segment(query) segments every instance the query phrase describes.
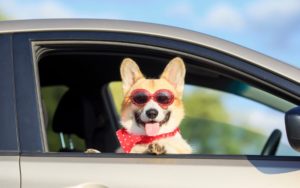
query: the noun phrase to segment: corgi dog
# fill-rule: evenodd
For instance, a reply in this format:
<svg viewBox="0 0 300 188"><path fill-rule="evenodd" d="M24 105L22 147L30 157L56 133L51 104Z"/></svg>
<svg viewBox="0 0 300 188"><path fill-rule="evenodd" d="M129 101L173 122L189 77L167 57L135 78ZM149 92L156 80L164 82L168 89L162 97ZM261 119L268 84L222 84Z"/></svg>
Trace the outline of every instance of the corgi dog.
<svg viewBox="0 0 300 188"><path fill-rule="evenodd" d="M146 153L159 155L160 154L189 154L193 152L190 146L182 137L179 130L179 126L184 116L184 108L182 98L184 87L184 80L186 71L184 63L182 59L178 57L172 59L165 68L159 79L148 79L144 77L137 64L130 58L125 58L122 62L120 68L124 98L121 109L121 125L124 127L116 132L123 152L128 153Z"/></svg>

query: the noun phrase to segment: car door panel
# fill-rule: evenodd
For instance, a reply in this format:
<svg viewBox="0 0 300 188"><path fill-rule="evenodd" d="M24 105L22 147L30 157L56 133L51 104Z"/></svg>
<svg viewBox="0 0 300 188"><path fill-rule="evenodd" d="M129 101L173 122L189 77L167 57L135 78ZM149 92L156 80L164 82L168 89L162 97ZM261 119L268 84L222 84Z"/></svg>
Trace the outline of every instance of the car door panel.
<svg viewBox="0 0 300 188"><path fill-rule="evenodd" d="M0 187L7 188L20 188L20 180L19 157L19 151L17 129L17 125L15 109L14 86L14 73L12 51L11 34L1 34L0 37Z"/></svg>
<svg viewBox="0 0 300 188"><path fill-rule="evenodd" d="M174 157L169 158L163 157L145 157L141 158L133 157L125 157L117 158L118 154L114 157L107 157L96 154L98 157L40 157L23 156L21 159L22 177L22 187L26 188L45 187L43 188L67 187L87 183L93 183L115 188L122 187L134 188L135 187L219 187L228 187L232 188L249 187L253 187L253 181L255 181L255 187L267 187L280 188L284 187L295 188L300 185L294 183L300 176L300 165L299 161L291 161L247 159L247 157L236 157L236 159L222 158L216 159L199 157L194 158L184 157L186 158Z"/></svg>
<svg viewBox="0 0 300 188"><path fill-rule="evenodd" d="M8 155L10 156L0 156L0 187L7 188L19 188L20 186L20 179L19 160L19 156L15 155L17 156Z"/></svg>
<svg viewBox="0 0 300 188"><path fill-rule="evenodd" d="M284 158L276 157L269 159L265 158L261 159L244 156L231 157L221 156L174 156L142 156L119 154L97 154L93 155L54 153L42 153L47 151L43 123L43 119L39 95L38 82L36 66L33 61L32 52L32 41L48 40L47 35L52 36L51 40L65 40L66 35L72 40L86 40L96 40L91 37L98 37L97 40L101 40L108 41L112 39L103 37L105 33L92 33L93 35L78 32L74 33L70 32L62 35L59 33L51 33L23 34L16 34L14 38L14 47L16 74L16 92L17 106L21 146L23 153L20 160L20 164L22 177L22 188L49 187L53 188L58 187L68 187L91 182L108 187L217 187L253 187L253 183L257 187L299 187L296 183L300 176L299 158ZM228 66L235 68L238 70L251 66L245 63L245 67L234 67L241 66L240 60L237 60L230 56L226 57L230 60L222 59L225 65L228 60ZM263 71L265 80L268 81L277 76L257 67L251 65L252 73L255 77L256 69ZM279 78L274 81L277 85L281 80L288 82L282 78ZM223 59L224 54L217 56ZM198 51L193 53L197 55ZM32 152L27 155L26 152Z"/></svg>

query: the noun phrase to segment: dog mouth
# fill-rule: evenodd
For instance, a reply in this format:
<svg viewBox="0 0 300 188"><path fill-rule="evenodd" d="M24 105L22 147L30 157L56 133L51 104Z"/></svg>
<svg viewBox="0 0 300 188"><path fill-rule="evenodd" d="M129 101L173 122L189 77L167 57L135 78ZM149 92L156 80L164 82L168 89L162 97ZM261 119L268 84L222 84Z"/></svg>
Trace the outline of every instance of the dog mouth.
<svg viewBox="0 0 300 188"><path fill-rule="evenodd" d="M137 112L134 113L135 119L138 125L144 127L145 131L148 136L153 136L157 135L161 126L167 122L169 122L168 121L170 117L171 113L169 110L165 116L165 118L161 121L156 121L152 120L145 122L141 120L140 116L141 115Z"/></svg>
<svg viewBox="0 0 300 188"><path fill-rule="evenodd" d="M137 112L134 113L135 119L138 124L138 125L145 126L145 124L150 123L159 123L159 126L161 126L167 122L168 122L168 121L170 117L171 113L169 110L165 116L165 118L161 121L156 121L152 120L145 122L141 120L140 116L141 115Z"/></svg>

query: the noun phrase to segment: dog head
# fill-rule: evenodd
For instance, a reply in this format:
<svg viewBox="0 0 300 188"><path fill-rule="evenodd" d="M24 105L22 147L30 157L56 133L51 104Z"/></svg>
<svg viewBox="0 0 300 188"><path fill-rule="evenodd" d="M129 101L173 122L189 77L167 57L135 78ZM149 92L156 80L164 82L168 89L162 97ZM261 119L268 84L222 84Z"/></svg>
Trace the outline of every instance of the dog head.
<svg viewBox="0 0 300 188"><path fill-rule="evenodd" d="M137 64L132 59L128 58L124 59L120 68L124 98L121 110L121 123L128 132L133 134L153 136L170 132L176 129L179 125L184 116L184 109L182 101L183 90L184 88L185 66L183 60L177 56L168 63L159 79L146 79L141 72Z"/></svg>

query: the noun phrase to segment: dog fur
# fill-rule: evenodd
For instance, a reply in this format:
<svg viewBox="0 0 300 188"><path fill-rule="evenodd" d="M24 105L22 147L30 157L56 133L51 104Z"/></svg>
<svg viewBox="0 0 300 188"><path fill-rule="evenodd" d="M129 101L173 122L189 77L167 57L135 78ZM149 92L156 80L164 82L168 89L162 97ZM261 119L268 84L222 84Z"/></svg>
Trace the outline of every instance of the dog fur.
<svg viewBox="0 0 300 188"><path fill-rule="evenodd" d="M128 133L135 135L146 135L145 127L139 124L135 116L135 112L139 114L140 121L146 122L149 121L146 114L147 110L155 108L158 112L158 114L154 121L161 122L168 116L167 121L160 126L158 134L168 133L174 131L180 124L184 116L184 108L182 98L184 87L184 80L186 71L184 63L182 59L177 57L172 59L165 68L159 79L146 79L135 62L129 58L125 58L122 62L120 69L124 98L121 109L121 125L125 128ZM130 153L140 153L163 154L189 154L193 152L189 144L184 140L179 132L173 136L156 140L149 144L137 144L131 149ZM131 92L136 89L145 89L153 93L160 89L168 89L174 94L175 98L173 103L165 109L155 102L156 101L151 100L142 107L137 106L131 102L130 97Z"/></svg>

